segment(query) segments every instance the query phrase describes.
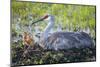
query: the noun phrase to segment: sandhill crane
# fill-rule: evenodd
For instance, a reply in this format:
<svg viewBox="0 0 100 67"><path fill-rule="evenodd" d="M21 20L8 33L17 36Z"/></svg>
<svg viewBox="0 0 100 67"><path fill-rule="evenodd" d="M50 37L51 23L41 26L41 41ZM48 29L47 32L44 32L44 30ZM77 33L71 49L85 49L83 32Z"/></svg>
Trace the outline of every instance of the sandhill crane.
<svg viewBox="0 0 100 67"><path fill-rule="evenodd" d="M25 32L23 34L23 41L24 49L23 56L26 57L24 56L28 55L29 50L34 48L34 40L30 34L31 33Z"/></svg>
<svg viewBox="0 0 100 67"><path fill-rule="evenodd" d="M43 48L49 50L47 49L55 50L59 50L66 49L64 50L72 48L78 48L91 47L93 44L91 37L87 34L83 32L56 32L52 33L49 37L48 35L50 30L53 28L55 19L53 15L48 14L44 16L39 20L31 24L33 24L39 22L39 21L48 20L48 24L45 29L44 32L43 31L41 38L40 36L40 41L39 45Z"/></svg>
<svg viewBox="0 0 100 67"><path fill-rule="evenodd" d="M28 32L24 32L23 35L23 44L25 47L25 49L29 48L28 49L32 47L34 47L34 42L33 38Z"/></svg>

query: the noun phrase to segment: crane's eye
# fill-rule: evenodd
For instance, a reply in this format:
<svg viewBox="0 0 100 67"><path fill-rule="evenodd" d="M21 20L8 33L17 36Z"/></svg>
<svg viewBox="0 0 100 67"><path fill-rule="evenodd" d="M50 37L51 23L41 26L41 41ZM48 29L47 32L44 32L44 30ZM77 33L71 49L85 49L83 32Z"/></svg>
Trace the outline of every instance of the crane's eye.
<svg viewBox="0 0 100 67"><path fill-rule="evenodd" d="M49 18L48 17L48 15L46 15L42 18L45 19Z"/></svg>

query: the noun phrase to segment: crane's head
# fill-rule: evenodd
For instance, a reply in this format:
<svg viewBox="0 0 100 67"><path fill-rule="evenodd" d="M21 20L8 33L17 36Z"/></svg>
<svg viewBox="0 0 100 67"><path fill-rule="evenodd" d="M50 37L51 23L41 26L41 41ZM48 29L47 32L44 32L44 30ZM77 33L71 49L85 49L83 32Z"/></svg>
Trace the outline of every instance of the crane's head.
<svg viewBox="0 0 100 67"><path fill-rule="evenodd" d="M43 19L44 20L49 20L47 21L54 20L54 16L49 14L47 14L42 17Z"/></svg>
<svg viewBox="0 0 100 67"><path fill-rule="evenodd" d="M41 18L38 20L32 23L33 24L37 23L37 22L46 20L49 21L54 21L54 16L50 15L51 14L47 14L45 15Z"/></svg>

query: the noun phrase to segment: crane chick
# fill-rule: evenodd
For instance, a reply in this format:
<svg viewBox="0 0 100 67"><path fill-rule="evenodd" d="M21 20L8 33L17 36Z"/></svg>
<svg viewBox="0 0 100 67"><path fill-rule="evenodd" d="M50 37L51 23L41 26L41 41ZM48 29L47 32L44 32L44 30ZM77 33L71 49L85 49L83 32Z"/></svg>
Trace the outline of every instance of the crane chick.
<svg viewBox="0 0 100 67"><path fill-rule="evenodd" d="M23 41L24 49L29 49L34 48L34 39L33 38L28 32L24 32L23 37Z"/></svg>

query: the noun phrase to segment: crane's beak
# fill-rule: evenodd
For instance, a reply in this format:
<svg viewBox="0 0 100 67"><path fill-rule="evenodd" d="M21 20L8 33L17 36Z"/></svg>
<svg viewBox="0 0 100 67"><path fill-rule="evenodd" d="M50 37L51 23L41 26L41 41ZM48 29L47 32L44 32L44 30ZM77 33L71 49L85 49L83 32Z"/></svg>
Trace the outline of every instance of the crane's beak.
<svg viewBox="0 0 100 67"><path fill-rule="evenodd" d="M42 17L41 19L40 19L36 21L31 24L32 25L40 21L43 21Z"/></svg>
<svg viewBox="0 0 100 67"><path fill-rule="evenodd" d="M47 18L48 18L48 15L45 16L36 21L31 24L32 25L38 22L42 21Z"/></svg>

